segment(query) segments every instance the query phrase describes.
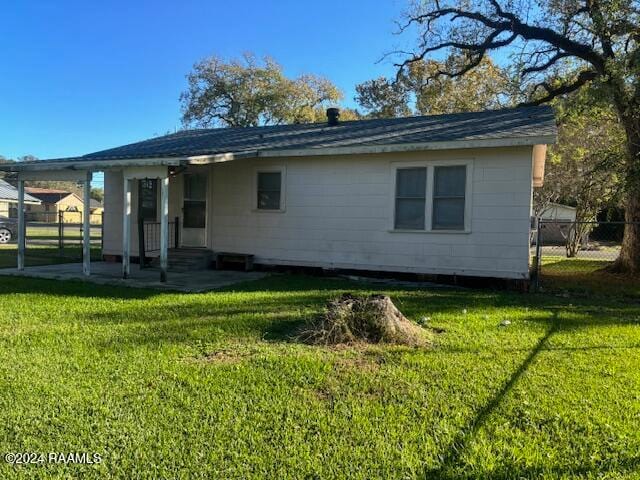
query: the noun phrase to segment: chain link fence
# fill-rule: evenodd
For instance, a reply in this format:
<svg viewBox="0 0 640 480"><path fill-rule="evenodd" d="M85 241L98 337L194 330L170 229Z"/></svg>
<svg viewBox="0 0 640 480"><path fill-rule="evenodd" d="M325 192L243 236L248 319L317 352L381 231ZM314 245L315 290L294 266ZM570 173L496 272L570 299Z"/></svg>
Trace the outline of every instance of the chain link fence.
<svg viewBox="0 0 640 480"><path fill-rule="evenodd" d="M589 274L593 275L603 270L618 258L620 251L626 222L585 221L581 222L562 220L547 220L539 219L533 229L531 241L531 252L533 260L533 271L534 287L539 290L561 279L578 282Z"/></svg>
<svg viewBox="0 0 640 480"><path fill-rule="evenodd" d="M25 259L26 266L31 266L82 261L83 225L83 212L66 212L25 212L25 242L26 246ZM90 238L92 258L99 259L101 254L103 233L103 214L90 214ZM8 243L0 245L0 268L17 266L17 238L18 229L16 223L9 228L12 232L11 239Z"/></svg>

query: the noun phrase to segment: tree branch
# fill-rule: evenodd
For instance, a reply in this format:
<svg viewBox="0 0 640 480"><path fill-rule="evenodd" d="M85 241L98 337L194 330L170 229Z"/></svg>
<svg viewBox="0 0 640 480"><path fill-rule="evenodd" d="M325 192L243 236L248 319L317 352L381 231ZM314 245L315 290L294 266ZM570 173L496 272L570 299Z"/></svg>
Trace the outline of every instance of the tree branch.
<svg viewBox="0 0 640 480"><path fill-rule="evenodd" d="M491 0L497 15L497 20L477 11L466 11L456 8L437 8L430 12L414 16L411 20L425 25L427 31L424 35L427 35L433 22L444 17L450 17L451 21L466 19L481 24L499 33L510 32L514 35L512 41L519 36L525 40L540 41L553 46L573 56L580 58L589 63L600 73L604 73L605 61L601 54L591 46L576 41L562 35L550 28L529 25L518 18L515 14L503 11L497 1ZM466 50L494 49L498 47L484 46L480 43L458 42L449 41L441 43L433 47L426 48L418 57L423 58L425 54L438 50L451 47Z"/></svg>
<svg viewBox="0 0 640 480"><path fill-rule="evenodd" d="M528 102L524 102L519 105L524 106L536 106L548 102L556 97L570 93L577 90L588 82L593 80L598 77L598 73L592 70L585 70L580 73L575 81L570 83L564 84L558 87L554 88L551 87L545 82L538 84L534 90L540 87L543 87L547 93L544 97Z"/></svg>
<svg viewBox="0 0 640 480"><path fill-rule="evenodd" d="M555 64L558 61L564 58L573 57L573 55L569 53L565 52L559 52L544 63L540 65L536 65L523 69L521 75L524 76L531 73L543 71Z"/></svg>

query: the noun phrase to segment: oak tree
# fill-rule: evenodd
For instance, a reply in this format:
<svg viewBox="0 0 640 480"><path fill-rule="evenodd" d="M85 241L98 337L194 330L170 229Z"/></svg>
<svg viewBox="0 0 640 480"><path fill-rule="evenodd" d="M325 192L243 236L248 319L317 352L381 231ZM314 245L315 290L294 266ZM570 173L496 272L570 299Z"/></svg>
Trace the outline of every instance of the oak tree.
<svg viewBox="0 0 640 480"><path fill-rule="evenodd" d="M226 61L219 57L213 56L196 63L191 73L187 76L189 88L181 95L183 118L183 122L186 126L209 127L217 126L230 127L244 127L292 123L306 123L325 120L325 108L341 100L343 95L338 88L327 79L316 75L306 74L291 80L285 76L280 65L268 57L260 61L253 54L245 54L241 59ZM349 112L344 112L343 118L349 117Z"/></svg>
<svg viewBox="0 0 640 480"><path fill-rule="evenodd" d="M457 78L473 72L490 53L500 52L509 56L520 72L523 87L533 95L532 104L541 104L579 90L591 84L597 84L613 107L625 132L624 181L625 229L621 251L615 266L616 270L636 274L640 272L640 2L636 0L541 0L535 2L508 0L427 0L417 3L408 14L404 30L415 25L419 31L417 50L398 65L402 70L439 52L458 55L466 60L462 64L437 72L438 76Z"/></svg>

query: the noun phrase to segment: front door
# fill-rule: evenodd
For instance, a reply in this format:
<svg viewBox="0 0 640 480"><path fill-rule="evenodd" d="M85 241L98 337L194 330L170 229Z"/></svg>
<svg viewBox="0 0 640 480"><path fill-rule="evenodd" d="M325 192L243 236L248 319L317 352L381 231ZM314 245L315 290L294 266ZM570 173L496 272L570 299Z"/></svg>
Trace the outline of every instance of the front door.
<svg viewBox="0 0 640 480"><path fill-rule="evenodd" d="M206 246L206 223L207 191L207 176L205 172L199 173L186 173L183 175L184 179L183 192L183 206L182 245L192 247L202 247Z"/></svg>

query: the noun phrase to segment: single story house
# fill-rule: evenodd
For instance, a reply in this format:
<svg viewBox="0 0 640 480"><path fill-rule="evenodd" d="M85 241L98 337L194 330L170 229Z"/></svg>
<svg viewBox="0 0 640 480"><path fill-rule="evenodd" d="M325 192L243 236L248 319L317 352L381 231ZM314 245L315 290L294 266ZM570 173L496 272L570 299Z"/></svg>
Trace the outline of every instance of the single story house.
<svg viewBox="0 0 640 480"><path fill-rule="evenodd" d="M103 171L105 185L103 254L122 261L124 278L130 273L130 257L138 255L137 224L158 225L161 278L166 278L170 247L250 254L258 264L492 277L526 280L529 276L529 242L533 187L542 185L547 144L555 142L557 133L553 110L548 107L525 107L482 112L340 122L338 109L328 109L325 123L189 130L78 157L5 165L1 169L17 171L21 181L43 178L83 181L89 186L93 171ZM85 273L89 274L88 253L85 257Z"/></svg>
<svg viewBox="0 0 640 480"><path fill-rule="evenodd" d="M17 188L0 178L0 216L4 217L17 218L18 192ZM30 208L36 205L40 205L40 200L30 195L26 194L25 193L24 204Z"/></svg>
<svg viewBox="0 0 640 480"><path fill-rule="evenodd" d="M27 210L35 220L51 222L57 222L59 218L59 213L64 212L64 221L68 223L76 223L81 221L81 215L84 210L83 201L79 196L74 193L65 190L34 187L25 187L25 192L30 195L39 199L41 202L37 207L33 207Z"/></svg>

